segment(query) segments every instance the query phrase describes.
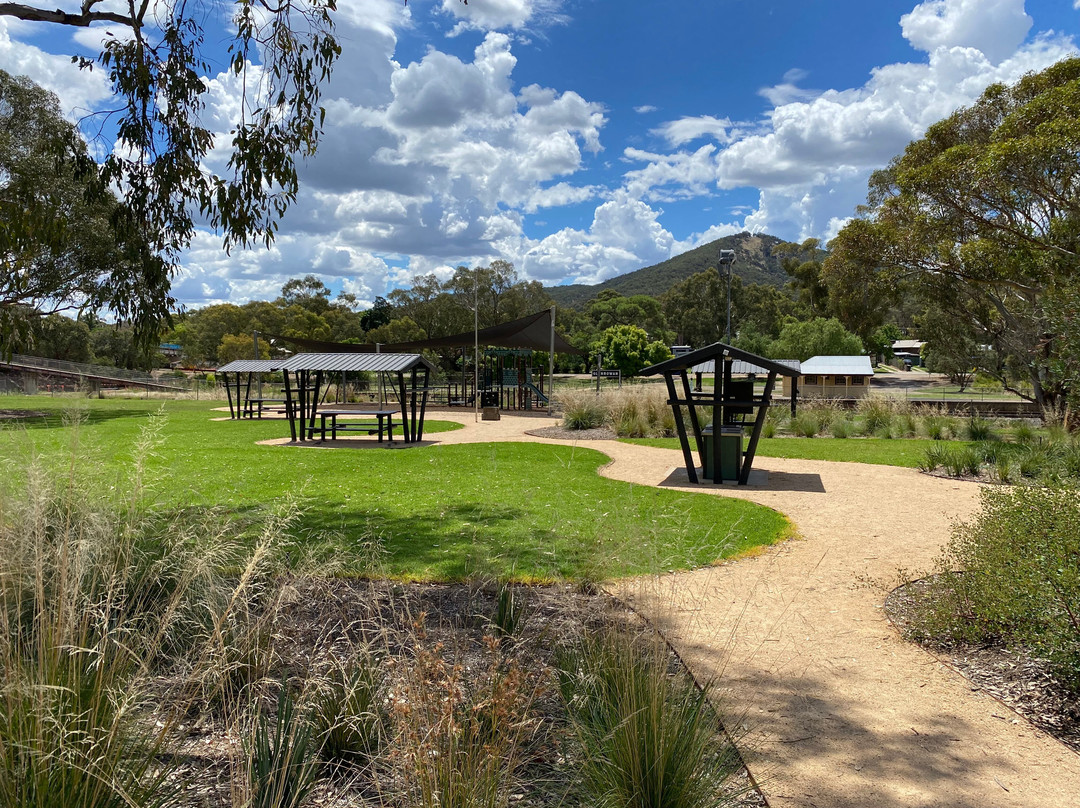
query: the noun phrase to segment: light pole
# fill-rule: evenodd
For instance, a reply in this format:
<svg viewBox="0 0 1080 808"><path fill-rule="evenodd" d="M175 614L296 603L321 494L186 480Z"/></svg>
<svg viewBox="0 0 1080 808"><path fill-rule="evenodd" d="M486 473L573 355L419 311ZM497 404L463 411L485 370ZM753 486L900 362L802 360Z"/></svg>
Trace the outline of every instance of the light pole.
<svg viewBox="0 0 1080 808"><path fill-rule="evenodd" d="M735 251L728 249L719 249L718 265L725 267L725 272L727 284L727 295L725 341L726 345L731 343L731 293L732 269L735 259Z"/></svg>

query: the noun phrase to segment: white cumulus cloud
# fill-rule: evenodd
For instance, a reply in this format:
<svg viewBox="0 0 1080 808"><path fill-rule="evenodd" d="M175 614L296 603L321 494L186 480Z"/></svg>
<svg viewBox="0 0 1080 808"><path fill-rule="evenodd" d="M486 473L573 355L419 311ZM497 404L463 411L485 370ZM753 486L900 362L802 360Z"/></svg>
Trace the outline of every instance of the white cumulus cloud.
<svg viewBox="0 0 1080 808"><path fill-rule="evenodd" d="M915 48L931 53L940 48L958 47L973 47L981 51L992 62L996 63L1010 56L1024 40L1034 22L1025 11L1024 0L926 0L900 19L903 34Z"/></svg>

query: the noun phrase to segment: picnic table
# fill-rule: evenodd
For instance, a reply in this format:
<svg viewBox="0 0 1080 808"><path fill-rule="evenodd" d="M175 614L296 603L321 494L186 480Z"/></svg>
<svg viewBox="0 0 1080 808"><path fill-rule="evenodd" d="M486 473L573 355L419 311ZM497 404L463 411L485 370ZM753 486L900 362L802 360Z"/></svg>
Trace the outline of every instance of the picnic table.
<svg viewBox="0 0 1080 808"><path fill-rule="evenodd" d="M277 404L280 407L266 408L268 412L282 413L286 413L286 399L278 398L257 398L254 397L245 399L244 416L250 418L256 418L261 419L265 405Z"/></svg>
<svg viewBox="0 0 1080 808"><path fill-rule="evenodd" d="M378 433L378 441L383 442L384 429L389 441L393 443L393 416L398 411L379 409L372 410L354 409L319 409L317 413L320 419L320 425L308 427L309 439L313 439L315 431L320 434L320 440L325 440L328 429L332 440L336 439L337 431L360 431L370 435ZM368 420L352 421L338 421L340 416L358 416Z"/></svg>

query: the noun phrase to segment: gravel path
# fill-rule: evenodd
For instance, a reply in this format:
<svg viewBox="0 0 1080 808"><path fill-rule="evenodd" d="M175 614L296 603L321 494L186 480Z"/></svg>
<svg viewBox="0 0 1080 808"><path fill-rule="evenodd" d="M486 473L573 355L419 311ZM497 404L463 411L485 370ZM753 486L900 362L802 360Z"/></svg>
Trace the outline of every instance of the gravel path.
<svg viewBox="0 0 1080 808"><path fill-rule="evenodd" d="M921 649L903 641L882 613L885 595L902 569L927 570L948 536L952 520L969 516L977 508L978 484L931 477L909 469L831 462L757 458L755 467L769 472L766 484L742 487L688 484L678 451L604 441L587 443L613 458L600 473L615 479L751 500L784 512L795 525L800 537L757 555L708 569L619 584L617 591L659 625L700 679L718 681L730 724L739 724L752 749L750 763L773 808L890 808L904 806L967 808L1054 808L1080 804L1080 756L1032 726ZM504 415L500 421L474 423L472 414L438 412L430 417L462 421L466 429L432 435L432 443L519 440L553 442L524 433L556 423L542 415Z"/></svg>

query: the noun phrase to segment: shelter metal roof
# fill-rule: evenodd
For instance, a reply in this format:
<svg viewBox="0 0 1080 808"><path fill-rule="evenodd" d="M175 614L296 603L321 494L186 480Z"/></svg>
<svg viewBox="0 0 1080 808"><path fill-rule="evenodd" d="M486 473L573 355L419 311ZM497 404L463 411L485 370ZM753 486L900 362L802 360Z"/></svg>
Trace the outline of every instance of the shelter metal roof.
<svg viewBox="0 0 1080 808"><path fill-rule="evenodd" d="M873 368L868 356L815 356L802 363L801 370L803 375L850 375L873 376Z"/></svg>
<svg viewBox="0 0 1080 808"><path fill-rule="evenodd" d="M762 375L769 373L767 369L758 365L742 360L735 360L732 364L732 375L747 375L751 374ZM695 365L691 370L692 373L706 373L711 374L715 372L715 359ZM793 368L796 372L800 370L800 360L781 359L774 362Z"/></svg>
<svg viewBox="0 0 1080 808"><path fill-rule="evenodd" d="M687 370L707 361L730 356L735 362L740 360L760 368L757 372L764 373L775 372L784 376L797 377L800 369L791 367L778 361L759 356L723 343L718 343L680 355L642 370L639 375L647 376L664 373Z"/></svg>
<svg viewBox="0 0 1080 808"><path fill-rule="evenodd" d="M282 370L295 371L398 372L423 366L434 372L434 367L429 361L419 354L383 353L350 353L300 353L280 362L277 367Z"/></svg>
<svg viewBox="0 0 1080 808"><path fill-rule="evenodd" d="M285 360L281 359L272 359L270 360L235 360L217 368L216 372L223 373L237 372L241 373L248 372L268 372L277 370L282 366Z"/></svg>

